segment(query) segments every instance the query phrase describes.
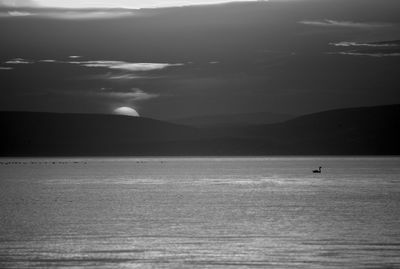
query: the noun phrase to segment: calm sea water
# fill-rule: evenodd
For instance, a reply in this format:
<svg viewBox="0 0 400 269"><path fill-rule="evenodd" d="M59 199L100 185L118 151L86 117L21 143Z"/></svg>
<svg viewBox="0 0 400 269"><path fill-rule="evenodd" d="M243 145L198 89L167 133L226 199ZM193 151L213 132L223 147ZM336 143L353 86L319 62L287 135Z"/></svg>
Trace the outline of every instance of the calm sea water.
<svg viewBox="0 0 400 269"><path fill-rule="evenodd" d="M159 158L89 159L1 159L0 177L0 268L254 268L400 268L400 158L281 158ZM313 174L311 170L323 165L323 174Z"/></svg>

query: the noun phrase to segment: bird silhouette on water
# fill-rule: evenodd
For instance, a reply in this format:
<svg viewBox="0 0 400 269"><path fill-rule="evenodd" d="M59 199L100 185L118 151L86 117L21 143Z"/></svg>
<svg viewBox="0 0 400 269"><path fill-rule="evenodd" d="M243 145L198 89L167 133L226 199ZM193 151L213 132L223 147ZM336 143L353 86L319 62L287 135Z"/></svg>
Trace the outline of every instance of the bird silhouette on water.
<svg viewBox="0 0 400 269"><path fill-rule="evenodd" d="M316 173L321 173L321 167L322 169L321 165L318 170L314 170L311 172Z"/></svg>

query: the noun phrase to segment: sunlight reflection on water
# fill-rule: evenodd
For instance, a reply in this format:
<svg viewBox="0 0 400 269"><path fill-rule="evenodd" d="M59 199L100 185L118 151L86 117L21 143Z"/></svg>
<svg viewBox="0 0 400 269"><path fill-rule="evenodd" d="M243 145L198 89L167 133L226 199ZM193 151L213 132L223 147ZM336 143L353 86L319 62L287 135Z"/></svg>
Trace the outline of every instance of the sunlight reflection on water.
<svg viewBox="0 0 400 269"><path fill-rule="evenodd" d="M400 268L400 158L274 158L196 158L44 159L45 164L31 164L32 160L24 160L25 164L18 163L1 167L0 190L1 227L0 238L0 268L64 267L72 268L316 268ZM313 175L311 169L323 165L323 174Z"/></svg>

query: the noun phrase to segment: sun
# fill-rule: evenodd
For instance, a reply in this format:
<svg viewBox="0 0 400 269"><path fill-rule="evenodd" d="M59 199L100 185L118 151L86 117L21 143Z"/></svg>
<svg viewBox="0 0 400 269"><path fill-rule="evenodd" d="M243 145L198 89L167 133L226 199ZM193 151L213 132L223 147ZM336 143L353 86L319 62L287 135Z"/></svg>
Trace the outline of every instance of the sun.
<svg viewBox="0 0 400 269"><path fill-rule="evenodd" d="M140 116L138 112L134 109L130 107L120 107L118 108L117 108L113 111L114 113L115 114L129 116L138 117Z"/></svg>

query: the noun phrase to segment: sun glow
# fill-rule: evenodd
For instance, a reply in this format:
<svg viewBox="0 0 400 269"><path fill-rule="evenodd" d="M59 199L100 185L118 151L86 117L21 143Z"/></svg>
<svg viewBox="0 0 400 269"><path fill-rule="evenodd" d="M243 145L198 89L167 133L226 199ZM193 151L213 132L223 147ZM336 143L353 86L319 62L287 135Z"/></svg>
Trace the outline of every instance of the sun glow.
<svg viewBox="0 0 400 269"><path fill-rule="evenodd" d="M114 110L114 114L129 116L138 117L140 116L138 112L134 109L129 107L120 107Z"/></svg>

